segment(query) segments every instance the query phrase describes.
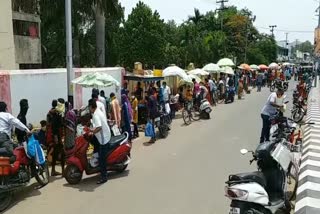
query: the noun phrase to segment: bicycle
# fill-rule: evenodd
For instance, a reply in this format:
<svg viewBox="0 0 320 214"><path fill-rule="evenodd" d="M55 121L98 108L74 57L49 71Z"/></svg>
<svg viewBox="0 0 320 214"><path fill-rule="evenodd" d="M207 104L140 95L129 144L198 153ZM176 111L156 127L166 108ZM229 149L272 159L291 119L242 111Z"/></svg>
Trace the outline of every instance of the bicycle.
<svg viewBox="0 0 320 214"><path fill-rule="evenodd" d="M186 125L190 125L192 121L196 121L200 120L200 113L198 109L194 106L193 105L192 101L191 101L184 103L184 107L182 111L182 115L184 122Z"/></svg>

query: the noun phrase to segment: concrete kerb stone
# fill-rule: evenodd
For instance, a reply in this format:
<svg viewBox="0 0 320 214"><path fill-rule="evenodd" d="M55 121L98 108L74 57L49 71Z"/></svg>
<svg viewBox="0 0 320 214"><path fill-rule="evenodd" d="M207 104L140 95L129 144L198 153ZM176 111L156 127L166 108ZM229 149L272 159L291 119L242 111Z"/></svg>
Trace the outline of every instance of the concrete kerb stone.
<svg viewBox="0 0 320 214"><path fill-rule="evenodd" d="M319 86L311 89L309 96L308 103L307 115L305 121L308 123L312 122L316 124L312 125L307 125L302 128L304 129L303 136L303 146L299 176L299 183L297 193L295 209L295 214L320 214L320 88Z"/></svg>

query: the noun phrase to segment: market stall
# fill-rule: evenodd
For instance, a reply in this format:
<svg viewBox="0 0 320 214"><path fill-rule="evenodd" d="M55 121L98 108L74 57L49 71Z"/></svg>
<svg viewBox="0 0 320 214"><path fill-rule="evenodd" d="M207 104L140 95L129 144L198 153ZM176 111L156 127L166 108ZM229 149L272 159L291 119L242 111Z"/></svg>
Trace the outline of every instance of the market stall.
<svg viewBox="0 0 320 214"><path fill-rule="evenodd" d="M147 108L145 100L145 97L147 92L147 88L150 83L155 83L155 82L164 80L164 77L149 75L125 75L124 78L124 80L129 81L140 82L143 94L142 95L142 99L139 100L138 111L138 123L139 125L148 123L147 122L148 116ZM136 91L137 88L135 88L135 89L131 91Z"/></svg>

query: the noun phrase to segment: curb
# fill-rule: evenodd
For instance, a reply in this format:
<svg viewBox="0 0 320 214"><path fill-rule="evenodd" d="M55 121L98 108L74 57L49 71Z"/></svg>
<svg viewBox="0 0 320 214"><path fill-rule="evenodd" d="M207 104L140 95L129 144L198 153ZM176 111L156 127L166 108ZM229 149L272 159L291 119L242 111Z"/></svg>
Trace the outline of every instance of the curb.
<svg viewBox="0 0 320 214"><path fill-rule="evenodd" d="M314 122L316 125L306 125L304 128L304 133L303 146L299 176L299 181L296 200L295 210L295 214L320 214L320 86L312 89L309 95L308 102L308 107L306 119L306 122Z"/></svg>

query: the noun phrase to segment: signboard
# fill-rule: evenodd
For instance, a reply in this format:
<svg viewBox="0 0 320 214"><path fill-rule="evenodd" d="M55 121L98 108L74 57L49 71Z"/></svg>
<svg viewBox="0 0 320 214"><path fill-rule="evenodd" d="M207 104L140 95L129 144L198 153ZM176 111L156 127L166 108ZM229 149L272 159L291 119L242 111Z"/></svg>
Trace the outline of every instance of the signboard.
<svg viewBox="0 0 320 214"><path fill-rule="evenodd" d="M314 43L315 48L314 50L315 56L320 57L320 28L316 28L315 31L315 36L314 40L315 38Z"/></svg>

